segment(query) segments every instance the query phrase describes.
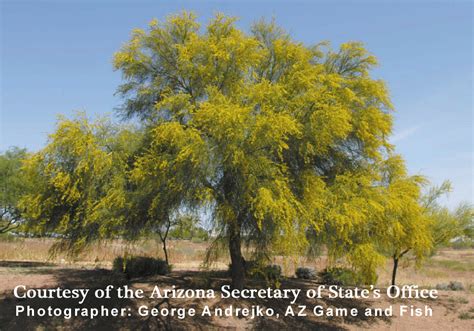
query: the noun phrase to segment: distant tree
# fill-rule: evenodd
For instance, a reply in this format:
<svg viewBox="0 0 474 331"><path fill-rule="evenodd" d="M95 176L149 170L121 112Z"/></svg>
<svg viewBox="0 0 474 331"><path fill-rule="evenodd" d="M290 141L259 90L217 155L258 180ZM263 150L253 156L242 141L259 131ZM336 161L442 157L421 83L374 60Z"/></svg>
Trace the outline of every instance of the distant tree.
<svg viewBox="0 0 474 331"><path fill-rule="evenodd" d="M463 202L455 209L454 214L457 219L461 229L461 234L459 239L467 241L470 245L474 244L474 210L473 205L469 203ZM455 239L456 237L452 238Z"/></svg>
<svg viewBox="0 0 474 331"><path fill-rule="evenodd" d="M193 14L171 15L165 23L152 20L148 31L135 29L131 39L115 56L114 66L123 73L124 82L117 91L126 99L120 112L124 118L140 118L148 133L148 145L136 160L133 175L139 185L152 185L160 189L151 195L157 210L166 213L181 208L212 210L216 233L226 240L231 260L232 285L236 288L243 288L245 272L241 247L244 241L250 241L257 254L270 255L275 251L291 254L305 249L307 228L312 227L322 233L325 226L332 227L333 241L349 248L358 229L360 234L376 210L370 188L379 176L372 170L374 162L379 162L390 148L387 138L391 131L390 101L383 82L370 78L369 71L377 61L358 43L344 43L337 52L324 45L309 47L297 42L273 23L257 22L248 35L236 28L234 18L217 15L202 31ZM351 260L360 264L377 253L373 246L364 243L351 250ZM162 216L143 219L148 223L161 222ZM365 192L363 198L356 195L360 192Z"/></svg>
<svg viewBox="0 0 474 331"><path fill-rule="evenodd" d="M170 236L175 239L196 240L204 241L208 240L209 236L208 232L199 226L199 219L190 215L182 215L176 220L176 224L170 232Z"/></svg>
<svg viewBox="0 0 474 331"><path fill-rule="evenodd" d="M168 266L169 264L169 256L167 246L167 241L170 229L173 224L172 220L168 217L164 222L161 222L161 225L156 232L157 232L161 242L165 258L165 261Z"/></svg>
<svg viewBox="0 0 474 331"><path fill-rule="evenodd" d="M473 220L474 210L471 204L465 203L461 203L452 211L446 207L442 206L439 202L439 198L449 193L452 189L450 181L444 181L441 185L431 187L423 197L421 202L423 206L425 214L433 221L432 232L434 249L439 247L449 245L453 239L473 241L474 235L474 218Z"/></svg>
<svg viewBox="0 0 474 331"><path fill-rule="evenodd" d="M27 193L29 186L22 171L21 172L22 163L28 155L25 149L14 147L0 154L0 229L0 233L4 233L12 230L18 227L22 218L21 208L19 206L19 201L22 196Z"/></svg>

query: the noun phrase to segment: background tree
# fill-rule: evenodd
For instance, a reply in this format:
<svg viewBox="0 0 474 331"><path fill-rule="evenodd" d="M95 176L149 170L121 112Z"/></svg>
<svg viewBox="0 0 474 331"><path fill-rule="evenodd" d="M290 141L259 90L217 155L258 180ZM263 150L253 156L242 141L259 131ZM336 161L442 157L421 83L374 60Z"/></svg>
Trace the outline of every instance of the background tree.
<svg viewBox="0 0 474 331"><path fill-rule="evenodd" d="M428 182L422 176L408 176L403 162L399 156L395 156L386 160L382 168L383 178L382 182L385 189L381 197L385 207L380 230L375 237L379 237L378 244L393 260L392 280L390 284L395 285L397 272L400 260L409 253L413 255L418 265L427 256L433 253L437 247L448 244L454 238L469 237L473 222L473 208L467 204L462 204L453 211L439 205L439 198L448 193L451 189L450 181L445 181L439 186L433 186L423 195L422 188Z"/></svg>
<svg viewBox="0 0 474 331"><path fill-rule="evenodd" d="M173 239L196 240L203 241L207 241L209 238L209 233L203 228L198 224L200 223L198 218L191 215L184 214L179 216L174 227L171 229L170 235Z"/></svg>
<svg viewBox="0 0 474 331"><path fill-rule="evenodd" d="M418 264L428 255L433 246L433 238L431 228L433 224L431 219L425 213L423 206L420 201L422 185L426 184L426 179L420 176L409 176L406 171L405 167L402 160L399 156L394 156L385 161L382 167L382 183L384 190L382 195L383 203L385 207L380 230L378 234L380 247L393 259L393 266L391 284L396 285L396 277L400 260L411 251L415 258Z"/></svg>
<svg viewBox="0 0 474 331"><path fill-rule="evenodd" d="M138 151L134 156L134 160L127 174L127 180L128 184L125 191L128 198L129 204L124 212L127 216L123 224L122 224L126 238L131 239L139 238L145 234L155 234L159 236L162 246L166 262L169 263L169 259L167 245L167 241L171 227L177 224L179 213L181 208L186 205L186 201L192 201L193 197L190 194L192 187L187 184L179 185L179 182L171 179L180 175L184 177L189 175L185 173L179 174L175 174L162 168L159 163L153 164L153 158L144 159L143 155L148 155L150 146L146 142L155 138L148 132L145 136L145 140ZM150 171L143 171L149 167L154 169ZM181 183L185 183L185 178L180 178ZM189 183L193 182L189 177Z"/></svg>
<svg viewBox="0 0 474 331"><path fill-rule="evenodd" d="M454 214L460 226L461 230L461 234L457 237L453 237L453 239L458 239L462 244L463 242L470 247L473 247L474 241L474 209L472 205L473 204L465 203L462 203L455 209Z"/></svg>
<svg viewBox="0 0 474 331"><path fill-rule="evenodd" d="M114 126L106 120L91 122L82 113L73 119L60 118L55 133L50 135L48 145L41 151L32 155L25 163L25 172L34 189L22 198L21 204L29 220L28 225L29 231L43 235L59 234L62 239L54 249L65 249L69 252L76 253L92 240L119 235L126 215L116 210L128 210L123 188L127 157L125 151L120 149L120 141L127 141L128 146L133 145L133 140L123 131L119 134Z"/></svg>
<svg viewBox="0 0 474 331"><path fill-rule="evenodd" d="M448 245L455 239L467 241L472 241L474 237L474 223L473 219L474 211L471 205L467 203L461 203L452 211L440 204L439 200L442 196L447 195L452 189L450 181L444 181L441 185L431 187L423 196L421 201L425 214L433 221L432 232L434 249Z"/></svg>
<svg viewBox="0 0 474 331"><path fill-rule="evenodd" d="M327 223L335 229L333 242L339 241L350 247L352 239L347 230L364 227L374 209L371 193L357 199L356 193L362 189L367 192L379 177L372 165L382 159L391 148L386 140L391 130L390 102L383 82L371 79L368 71L377 61L358 43L346 43L336 53L323 45L308 47L295 41L273 23L257 22L248 35L234 27L235 19L217 15L202 31L193 14L183 13L169 18L163 23L153 20L148 31L135 29L128 43L115 55L114 67L121 71L125 81L118 91L125 99L121 112L125 118L137 117L142 121L150 138L147 146L137 158L133 172L138 183L150 183L160 189L153 199L163 212L185 207L192 209L208 208L212 211L217 233L226 240L231 260L232 283L236 289L244 286L244 262L241 248L244 238L252 242L256 251L270 254L274 249L289 254L299 252L307 246L306 234L309 227L321 231ZM368 256L377 254L372 246L363 244L353 251L352 261L360 263ZM154 217L145 221L153 223L158 218ZM369 207L359 211L360 207L368 203Z"/></svg>
<svg viewBox="0 0 474 331"><path fill-rule="evenodd" d="M29 186L22 171L21 172L22 162L27 158L27 153L25 149L14 147L0 155L0 214L1 218L0 223L0 233L5 233L18 227L22 218L21 210L19 206L19 201L22 195L26 194Z"/></svg>

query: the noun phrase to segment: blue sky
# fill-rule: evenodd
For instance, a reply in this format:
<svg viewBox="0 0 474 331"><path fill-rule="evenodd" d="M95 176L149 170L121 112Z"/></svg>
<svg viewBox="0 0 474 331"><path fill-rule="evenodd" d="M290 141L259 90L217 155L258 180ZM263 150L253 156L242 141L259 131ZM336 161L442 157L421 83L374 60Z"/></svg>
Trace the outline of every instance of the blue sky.
<svg viewBox="0 0 474 331"><path fill-rule="evenodd" d="M472 89L473 3L469 1L213 1L66 1L1 1L1 96L0 151L14 145L38 151L46 142L48 133L53 132L57 114L71 115L75 110L84 110L90 115L109 113L121 102L113 93L120 82L120 75L112 70L112 55L128 39L131 29L145 26L153 18L161 19L182 9L194 10L204 23L217 11L239 17L238 25L245 30L256 19L273 16L296 39L308 44L329 40L336 46L342 42L355 40L364 42L369 50L378 57L380 64L373 74L387 82L396 108L393 142L407 161L410 172L424 174L436 185L449 178L455 187L446 202L451 208L462 200L473 202L473 125Z"/></svg>

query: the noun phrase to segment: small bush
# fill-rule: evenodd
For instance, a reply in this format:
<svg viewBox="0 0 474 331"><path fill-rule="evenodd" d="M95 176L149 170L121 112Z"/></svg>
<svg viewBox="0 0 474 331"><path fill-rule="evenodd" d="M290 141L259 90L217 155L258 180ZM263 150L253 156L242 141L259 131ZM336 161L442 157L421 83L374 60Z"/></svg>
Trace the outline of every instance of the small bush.
<svg viewBox="0 0 474 331"><path fill-rule="evenodd" d="M465 290L465 289L464 285L460 282L456 281L452 281L448 283L450 284L442 283L436 285L436 289L441 290L461 291Z"/></svg>
<svg viewBox="0 0 474 331"><path fill-rule="evenodd" d="M463 297L459 297L461 298L458 298L458 302L462 304L468 304L469 302L469 300Z"/></svg>
<svg viewBox="0 0 474 331"><path fill-rule="evenodd" d="M441 290L449 290L450 288L449 289L449 284L445 283L441 283L436 285L436 289Z"/></svg>
<svg viewBox="0 0 474 331"><path fill-rule="evenodd" d="M474 319L474 314L472 314L468 312L464 312L462 313L458 316L459 318L460 319L465 320L470 319Z"/></svg>
<svg viewBox="0 0 474 331"><path fill-rule="evenodd" d="M259 262L252 260L248 260L250 261L245 261L244 265L246 277L254 279L258 279L265 280L269 283L274 283L278 282L281 278L282 274L282 270L280 266L275 264L271 265L263 265ZM231 269L233 265L229 264L229 274L231 274Z"/></svg>
<svg viewBox="0 0 474 331"><path fill-rule="evenodd" d="M314 269L310 268L302 267L298 267L300 268L297 268L295 273L297 278L302 279L315 279L317 275L316 271Z"/></svg>
<svg viewBox="0 0 474 331"><path fill-rule="evenodd" d="M449 288L453 291L463 291L465 289L462 283L457 281L451 281L449 284Z"/></svg>
<svg viewBox="0 0 474 331"><path fill-rule="evenodd" d="M263 268L263 270L261 270L261 273L266 280L273 281L277 281L281 278L282 272L281 266L273 264L275 265L268 265Z"/></svg>
<svg viewBox="0 0 474 331"><path fill-rule="evenodd" d="M168 273L170 268L169 267L164 260L147 257L133 257L129 258L117 257L113 262L113 270L115 271L124 273L128 278L132 278L139 277L155 275L164 275Z"/></svg>
<svg viewBox="0 0 474 331"><path fill-rule="evenodd" d="M449 244L448 247L450 247L454 249L465 249L474 248L474 240L473 240L469 238L461 238L459 239L454 241Z"/></svg>
<svg viewBox="0 0 474 331"><path fill-rule="evenodd" d="M331 267L323 270L320 275L324 283L327 284L345 286L351 286L358 285L360 282L359 278L355 272L350 269L341 267Z"/></svg>

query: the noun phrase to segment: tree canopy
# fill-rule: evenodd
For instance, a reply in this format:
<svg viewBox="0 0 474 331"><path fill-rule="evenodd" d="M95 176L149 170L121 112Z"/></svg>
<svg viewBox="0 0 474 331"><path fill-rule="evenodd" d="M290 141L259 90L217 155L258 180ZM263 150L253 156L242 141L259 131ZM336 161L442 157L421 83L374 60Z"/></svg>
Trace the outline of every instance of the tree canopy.
<svg viewBox="0 0 474 331"><path fill-rule="evenodd" d="M123 229L122 225L127 215L121 211L128 209L123 187L127 161L127 152L133 144L132 134L127 130L117 131L111 123L105 120L90 122L83 114L79 114L73 119L60 118L55 133L51 134L47 146L27 160L24 167L25 174L34 188L22 198L22 207L25 215L30 221L28 225L29 231L44 235L58 234L65 239L56 248L65 249L73 253L78 251L91 241L105 237L119 234Z"/></svg>
<svg viewBox="0 0 474 331"><path fill-rule="evenodd" d="M419 257L431 249L433 240L429 229L433 221L423 208L421 190L424 180L421 176L409 176L401 157L395 154L388 140L392 129L392 106L384 82L371 77L370 72L377 60L358 42L345 43L334 51L327 42L309 46L297 41L273 22L259 21L247 32L237 29L234 18L218 14L203 29L192 12L169 16L165 22L153 20L145 30L135 28L130 39L114 56L114 68L122 73L124 83L117 89L124 102L119 111L122 118L139 123L139 129L113 125L106 121L89 122L83 114L73 119L61 119L46 148L32 156L24 167L36 189L24 198L23 204L32 226L42 233L51 232L63 234L63 246L73 251L96 239L119 235L131 239L151 231L160 233L166 255L166 236L183 211L211 216L216 241L225 242L230 256L233 287L243 288L245 275L242 245L247 244L256 259L265 259L277 252L288 256L303 253L313 242L325 242L332 260L343 258L361 273L364 282L375 282L376 268L387 254L397 260L409 250Z"/></svg>
<svg viewBox="0 0 474 331"><path fill-rule="evenodd" d="M168 18L166 22L151 21L148 31L135 29L131 38L115 56L114 67L123 73L125 83L120 86L119 93L126 99L121 112L127 118L136 117L143 121L149 132L149 147L137 159L133 172L136 179L164 188L167 197L178 197L173 203L166 202L159 210L184 205L194 208L210 208L221 235L227 238L231 257L234 286L241 288L243 271L241 248L242 236L255 243L259 251L269 254L276 249L297 253L307 245L305 233L309 226L321 231L324 226L334 227L335 240L350 244L352 231L365 226L373 209L369 191L378 178L377 165L391 149L387 139L391 130L391 105L384 82L370 78L369 71L377 61L358 43L343 44L337 52L324 45L307 46L295 41L272 22L257 21L248 34L236 28L234 18L218 15L202 31L193 13L183 13Z"/></svg>
<svg viewBox="0 0 474 331"><path fill-rule="evenodd" d="M22 163L27 157L27 153L25 149L13 147L0 155L0 233L4 233L14 229L20 225L21 217L21 211L19 205L20 198L28 191L29 184L21 170Z"/></svg>

